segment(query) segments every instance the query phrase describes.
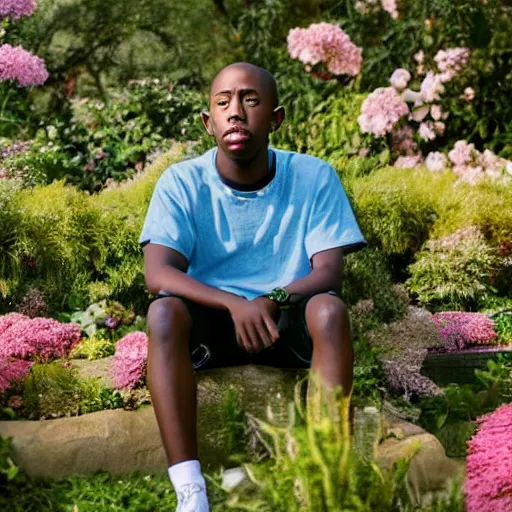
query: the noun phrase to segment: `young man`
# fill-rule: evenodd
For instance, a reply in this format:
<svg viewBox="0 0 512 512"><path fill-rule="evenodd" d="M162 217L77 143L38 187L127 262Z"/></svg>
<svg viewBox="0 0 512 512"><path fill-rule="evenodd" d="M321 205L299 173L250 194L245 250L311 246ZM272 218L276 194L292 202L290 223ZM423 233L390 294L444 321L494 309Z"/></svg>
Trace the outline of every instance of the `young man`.
<svg viewBox="0 0 512 512"><path fill-rule="evenodd" d="M339 295L343 254L365 245L347 197L333 168L323 161L313 157L269 148L269 133L278 129L284 118L284 109L279 107L276 81L267 71L246 63L237 63L224 68L213 81L210 96L210 111L201 114L207 132L214 137L218 146L199 157L170 166L158 181L149 208L140 241L144 248L145 277L148 290L159 297L148 308L149 350L147 380L169 465L169 474L179 499L178 512L207 512L208 508L205 486L198 459L196 432L196 390L194 368L250 363L297 367L310 366L327 388L342 387L347 394L351 389L353 356L347 310Z"/></svg>

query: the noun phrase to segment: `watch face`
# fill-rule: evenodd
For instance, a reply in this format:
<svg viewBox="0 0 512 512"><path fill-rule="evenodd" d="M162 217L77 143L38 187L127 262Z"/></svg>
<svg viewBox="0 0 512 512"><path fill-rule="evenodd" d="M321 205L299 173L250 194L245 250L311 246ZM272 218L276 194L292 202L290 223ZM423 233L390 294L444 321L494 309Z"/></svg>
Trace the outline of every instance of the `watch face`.
<svg viewBox="0 0 512 512"><path fill-rule="evenodd" d="M272 293L276 302L282 304L280 303L285 303L289 300L290 294L285 290L281 288L276 288Z"/></svg>

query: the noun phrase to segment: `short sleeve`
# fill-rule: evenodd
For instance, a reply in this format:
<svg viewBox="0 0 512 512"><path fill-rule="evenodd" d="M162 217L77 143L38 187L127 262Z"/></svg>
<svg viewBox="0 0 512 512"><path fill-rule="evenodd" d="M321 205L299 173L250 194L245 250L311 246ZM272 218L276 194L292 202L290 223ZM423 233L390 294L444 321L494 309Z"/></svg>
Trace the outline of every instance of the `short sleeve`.
<svg viewBox="0 0 512 512"><path fill-rule="evenodd" d="M161 176L156 185L151 199L139 241L142 246L151 243L167 246L183 254L189 261L193 251L195 242L195 233L190 204L184 187L171 167Z"/></svg>
<svg viewBox="0 0 512 512"><path fill-rule="evenodd" d="M367 244L361 232L349 200L336 172L332 167L327 165L319 170L317 185L313 194L306 228L305 247L309 260L316 253L333 248L342 247L345 254L363 248Z"/></svg>

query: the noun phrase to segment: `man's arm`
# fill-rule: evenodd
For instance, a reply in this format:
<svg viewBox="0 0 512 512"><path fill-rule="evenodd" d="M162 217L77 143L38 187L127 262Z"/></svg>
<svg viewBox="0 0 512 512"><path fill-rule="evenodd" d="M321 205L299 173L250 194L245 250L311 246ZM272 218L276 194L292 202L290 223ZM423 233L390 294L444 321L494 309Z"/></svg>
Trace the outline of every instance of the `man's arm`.
<svg viewBox="0 0 512 512"><path fill-rule="evenodd" d="M149 292L155 295L162 291L178 296L209 307L228 310L233 318L239 344L249 352L257 352L266 346L270 346L279 336L272 314L276 312L273 304L269 305L264 301L248 301L244 298L204 284L187 274L188 261L180 252L165 246L149 243L144 248L145 283Z"/></svg>
<svg viewBox="0 0 512 512"><path fill-rule="evenodd" d="M311 259L312 269L308 275L294 281L284 288L292 295L297 295L301 297L318 293L326 292L332 290L340 294L341 288L341 277L343 266L343 248L335 248L319 252L313 255ZM295 297L292 297L292 301L296 303Z"/></svg>

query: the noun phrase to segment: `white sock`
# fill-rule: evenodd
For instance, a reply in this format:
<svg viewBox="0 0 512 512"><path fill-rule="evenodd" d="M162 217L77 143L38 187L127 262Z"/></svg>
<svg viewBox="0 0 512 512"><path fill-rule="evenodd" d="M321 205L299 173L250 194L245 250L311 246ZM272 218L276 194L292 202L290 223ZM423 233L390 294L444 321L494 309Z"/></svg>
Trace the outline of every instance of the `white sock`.
<svg viewBox="0 0 512 512"><path fill-rule="evenodd" d="M198 484L204 488L206 487L205 480L202 474L199 460L189 460L174 465L168 468L169 477L176 491L182 486L194 483Z"/></svg>

